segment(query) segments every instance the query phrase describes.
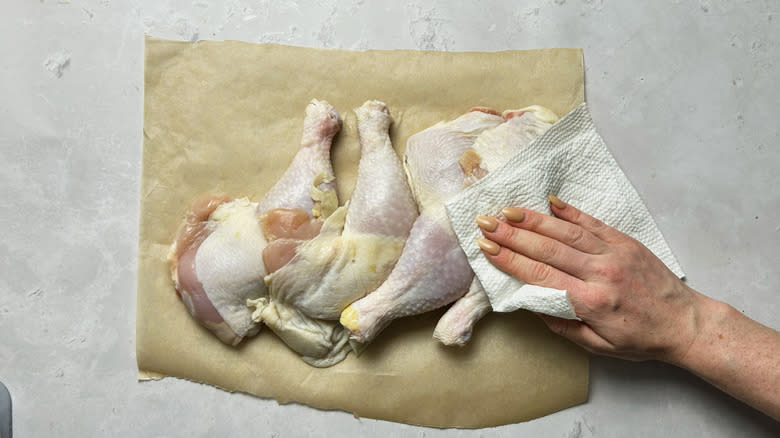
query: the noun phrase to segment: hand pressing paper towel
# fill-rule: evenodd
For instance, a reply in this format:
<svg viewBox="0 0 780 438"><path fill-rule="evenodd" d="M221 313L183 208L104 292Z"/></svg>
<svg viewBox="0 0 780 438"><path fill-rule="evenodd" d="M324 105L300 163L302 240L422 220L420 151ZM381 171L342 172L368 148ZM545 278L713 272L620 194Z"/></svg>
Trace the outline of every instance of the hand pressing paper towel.
<svg viewBox="0 0 780 438"><path fill-rule="evenodd" d="M506 206L521 206L550 215L547 195L552 194L640 241L665 263L677 276L683 277L684 273L638 194L619 167L596 130L586 105L582 103L503 165L460 193L445 204L450 221L470 264L483 286L495 311L506 312L523 309L570 319L578 319L565 291L526 284L494 267L483 255L475 240L483 236L474 221L477 215L497 215Z"/></svg>

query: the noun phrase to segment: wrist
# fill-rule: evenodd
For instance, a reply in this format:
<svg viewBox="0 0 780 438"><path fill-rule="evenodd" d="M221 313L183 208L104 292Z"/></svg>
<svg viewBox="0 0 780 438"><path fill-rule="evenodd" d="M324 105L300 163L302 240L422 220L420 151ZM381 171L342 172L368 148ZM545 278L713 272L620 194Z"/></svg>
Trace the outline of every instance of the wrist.
<svg viewBox="0 0 780 438"><path fill-rule="evenodd" d="M736 310L727 304L711 298L691 289L693 296L693 302L691 308L690 321L687 335L681 335L682 343L677 350L664 361L674 365L694 372L698 369L706 365L705 363L712 354L712 345L717 334L717 330L728 317L729 313Z"/></svg>

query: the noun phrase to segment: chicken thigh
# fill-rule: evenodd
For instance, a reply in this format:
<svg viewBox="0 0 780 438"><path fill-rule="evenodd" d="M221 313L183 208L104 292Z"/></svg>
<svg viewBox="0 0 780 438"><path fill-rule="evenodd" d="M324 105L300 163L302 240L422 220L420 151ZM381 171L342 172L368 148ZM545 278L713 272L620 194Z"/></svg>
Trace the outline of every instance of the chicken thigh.
<svg viewBox="0 0 780 438"><path fill-rule="evenodd" d="M338 204L330 155L332 141L340 126L339 114L326 102L313 100L306 108L301 146L292 163L280 179L259 203L251 202L246 198L232 200L226 197L207 196L193 203L180 229L168 255L172 277L177 293L193 317L227 344L236 345L244 338L256 334L260 327L251 318L251 313L246 304L247 299L257 298L267 293L264 278L267 272L263 260L271 240L278 234L294 235L297 242L308 240L318 233L322 221L317 218L334 210ZM258 218L271 209L285 209L274 218L263 220L263 228ZM305 219L291 222L278 219L297 215L298 218L302 212ZM278 250L271 255L271 260L286 257L285 252ZM315 218L308 216L313 210Z"/></svg>
<svg viewBox="0 0 780 438"><path fill-rule="evenodd" d="M483 108L476 109L449 122L441 122L411 137L408 142L405 163L407 174L421 214L413 225L408 241L395 267L383 284L365 297L353 303L342 312L341 324L351 331L351 339L360 342L369 342L388 324L396 318L426 312L443 306L463 297L463 301L453 306L437 328L437 338L447 344L462 345L468 340L474 323L490 310L489 303L473 273L446 216L444 202L472 183L508 160L516 149L525 145L551 125L550 111L540 107L530 107L523 110L506 112L502 118L497 112Z"/></svg>
<svg viewBox="0 0 780 438"><path fill-rule="evenodd" d="M400 162L391 143L388 130L391 122L391 117L385 105L377 101L369 101L356 110L361 151L356 185L349 203L339 208L326 219L318 236L298 246L291 261L268 275L269 296L250 301L255 310L252 317L256 321L262 321L270 327L309 363L315 366L328 366L341 360L348 353L347 342L349 335L337 321L343 309L381 284L395 265L417 214L417 209Z"/></svg>

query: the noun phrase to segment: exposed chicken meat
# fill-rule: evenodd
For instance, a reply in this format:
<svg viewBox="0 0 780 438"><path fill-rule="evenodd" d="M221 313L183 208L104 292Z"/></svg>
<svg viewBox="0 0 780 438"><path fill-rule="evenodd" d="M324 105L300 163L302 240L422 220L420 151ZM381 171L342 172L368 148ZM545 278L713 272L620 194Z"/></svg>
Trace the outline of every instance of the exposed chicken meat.
<svg viewBox="0 0 780 438"><path fill-rule="evenodd" d="M171 271L177 294L195 319L214 332L217 337L224 342L230 344L236 343L236 333L228 325L214 306L202 286L195 273L195 257L198 249L203 241L210 233L207 226L209 216L221 205L229 201L228 197L214 196L205 196L193 202L188 212L168 255Z"/></svg>
<svg viewBox="0 0 780 438"><path fill-rule="evenodd" d="M333 182L333 173L329 153L332 140L341 125L339 115L327 102L313 100L306 109L301 147L290 166L281 178L259 203L254 203L245 198L233 200L223 197L207 197L194 203L187 215L169 254L172 277L178 294L194 318L212 331L226 344L236 345L245 337L255 334L260 328L253 320L245 301L267 294L264 278L266 271L263 260L268 242L282 236L300 241L317 233L321 222L309 224L309 212L316 211L318 216L333 210L338 205ZM297 219L288 221L267 219L263 231L257 218L267 211L281 208L298 210L290 214ZM268 256L284 258L284 251L278 251ZM300 221L301 213L307 217L306 221Z"/></svg>
<svg viewBox="0 0 780 438"><path fill-rule="evenodd" d="M269 244L263 249L262 256L264 264L268 273L272 273L285 265L295 256L298 246L318 235L322 226L322 220L311 218L304 210L277 208L264 213L260 216L261 229Z"/></svg>
<svg viewBox="0 0 780 438"><path fill-rule="evenodd" d="M506 112L502 118L497 112L484 108L476 108L452 121L439 123L411 137L408 142L405 163L410 183L421 211L399 260L385 282L373 292L349 306L342 314L341 323L351 331L351 338L359 342L371 341L388 323L397 318L426 312L446 305L462 297L461 301L452 306L437 326L435 337L447 345L464 345L470 337L474 324L490 310L489 302L460 248L444 211L444 202L469 185L507 161L516 151L549 127L555 120L554 114L541 107L530 107L522 110Z"/></svg>

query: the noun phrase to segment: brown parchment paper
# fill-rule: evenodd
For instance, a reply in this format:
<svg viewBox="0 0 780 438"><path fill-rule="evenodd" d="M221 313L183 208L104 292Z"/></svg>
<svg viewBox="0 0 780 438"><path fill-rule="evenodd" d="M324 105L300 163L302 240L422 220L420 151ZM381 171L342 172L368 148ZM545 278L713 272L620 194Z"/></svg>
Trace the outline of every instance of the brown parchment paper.
<svg viewBox="0 0 780 438"><path fill-rule="evenodd" d="M386 101L395 121L390 134L400 154L409 136L439 121L452 118L479 104L500 110L541 103L562 116L584 100L582 51L576 48L486 53L410 51L362 51L330 50L235 42L174 42L150 38L146 39L144 141L140 231L137 326L137 358L140 380L174 376L287 402L295 401L323 409L341 409L361 416L436 427L484 427L528 420L586 401L588 383L588 357L582 350L547 329L537 317L527 312L490 315L477 325L471 344L462 349L442 347L430 337L441 311L395 321L359 358L352 355L336 366L320 370L306 365L267 329L237 348L228 347L194 321L174 293L164 258L190 200L205 192L219 192L259 200L284 171L298 148L305 105L313 98L326 99L342 114L345 122L332 151L341 202L347 199L354 184L359 151L353 110L369 98Z"/></svg>

